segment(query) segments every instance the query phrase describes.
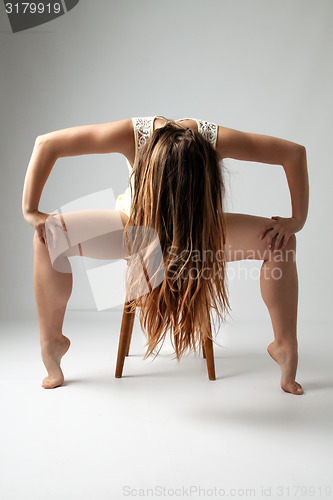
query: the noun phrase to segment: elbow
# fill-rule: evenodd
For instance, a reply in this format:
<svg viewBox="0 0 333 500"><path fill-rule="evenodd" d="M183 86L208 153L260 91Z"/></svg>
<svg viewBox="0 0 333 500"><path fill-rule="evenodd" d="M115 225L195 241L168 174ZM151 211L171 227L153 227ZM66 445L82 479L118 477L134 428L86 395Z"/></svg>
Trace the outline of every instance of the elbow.
<svg viewBox="0 0 333 500"><path fill-rule="evenodd" d="M37 145L41 145L50 144L53 142L52 139L51 135L50 133L46 133L44 134L38 135L35 140L35 144Z"/></svg>
<svg viewBox="0 0 333 500"><path fill-rule="evenodd" d="M284 166L289 163L294 164L295 161L298 162L302 160L306 159L306 147L300 144L294 143L293 147L289 150L288 155L285 159L283 166Z"/></svg>
<svg viewBox="0 0 333 500"><path fill-rule="evenodd" d="M281 164L286 171L286 168L291 167L294 171L295 165L299 165L306 166L307 164L307 155L305 146L304 146L300 144L294 143L292 147L288 151L288 153Z"/></svg>
<svg viewBox="0 0 333 500"><path fill-rule="evenodd" d="M297 150L298 154L302 156L306 156L306 147L304 145L298 144L297 146Z"/></svg>
<svg viewBox="0 0 333 500"><path fill-rule="evenodd" d="M36 137L35 142L35 146L38 146L43 143L44 139L44 136L42 135L40 135Z"/></svg>
<svg viewBox="0 0 333 500"><path fill-rule="evenodd" d="M57 156L53 139L51 138L49 134L43 134L36 137L34 147L35 148L39 150L42 150L46 152L53 157L57 158Z"/></svg>

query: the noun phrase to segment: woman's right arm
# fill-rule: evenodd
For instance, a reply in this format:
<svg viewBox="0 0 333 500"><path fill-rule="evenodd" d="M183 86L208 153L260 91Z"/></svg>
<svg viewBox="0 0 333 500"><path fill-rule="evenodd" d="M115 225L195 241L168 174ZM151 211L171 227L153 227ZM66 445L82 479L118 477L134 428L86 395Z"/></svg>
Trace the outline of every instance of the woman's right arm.
<svg viewBox="0 0 333 500"><path fill-rule="evenodd" d="M46 245L45 230L45 221L49 214L39 212L38 207L43 188L57 159L63 157L87 154L97 154L117 152L123 154L129 161L133 162L135 148L133 126L131 118L119 121L101 124L78 126L47 133L37 137L25 176L22 199L22 211L25 220L36 229L40 240Z"/></svg>

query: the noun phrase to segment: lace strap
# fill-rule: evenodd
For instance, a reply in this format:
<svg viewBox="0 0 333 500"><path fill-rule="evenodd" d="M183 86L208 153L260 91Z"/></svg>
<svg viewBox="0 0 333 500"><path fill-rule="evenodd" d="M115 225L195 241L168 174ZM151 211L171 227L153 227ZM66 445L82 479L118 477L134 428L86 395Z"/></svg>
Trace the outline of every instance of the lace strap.
<svg viewBox="0 0 333 500"><path fill-rule="evenodd" d="M137 156L139 150L146 144L152 133L152 130L154 117L133 117L132 120L134 129L135 143L135 157L134 164L136 164Z"/></svg>
<svg viewBox="0 0 333 500"><path fill-rule="evenodd" d="M176 120L177 122L187 120L192 120L196 121L198 128L198 132L202 134L207 141L211 143L215 150L216 146L218 129L218 125L214 123L194 118L183 118L179 120Z"/></svg>
<svg viewBox="0 0 333 500"><path fill-rule="evenodd" d="M207 141L211 143L215 150L216 146L218 129L218 126L214 123L202 120L198 119L200 120L197 120L198 124L198 130L204 137Z"/></svg>

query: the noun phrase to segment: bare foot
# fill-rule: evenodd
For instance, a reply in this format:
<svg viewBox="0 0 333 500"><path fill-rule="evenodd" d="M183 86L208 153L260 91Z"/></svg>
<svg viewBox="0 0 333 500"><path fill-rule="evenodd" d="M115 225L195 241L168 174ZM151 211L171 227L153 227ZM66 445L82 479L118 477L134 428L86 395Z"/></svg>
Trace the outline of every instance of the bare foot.
<svg viewBox="0 0 333 500"><path fill-rule="evenodd" d="M70 346L70 340L66 337L62 335L60 339L55 341L49 341L46 343L44 342L41 347L42 354L42 358L45 366L48 372L48 376L43 380L42 385L45 389L55 388L63 384L64 380L64 376L60 366L61 359L68 350Z"/></svg>
<svg viewBox="0 0 333 500"><path fill-rule="evenodd" d="M286 392L299 395L303 394L303 390L300 384L295 381L295 378L297 369L298 357L297 348L291 346L286 344L278 344L274 341L268 345L267 350L272 359L276 361L280 365L281 371L281 388Z"/></svg>

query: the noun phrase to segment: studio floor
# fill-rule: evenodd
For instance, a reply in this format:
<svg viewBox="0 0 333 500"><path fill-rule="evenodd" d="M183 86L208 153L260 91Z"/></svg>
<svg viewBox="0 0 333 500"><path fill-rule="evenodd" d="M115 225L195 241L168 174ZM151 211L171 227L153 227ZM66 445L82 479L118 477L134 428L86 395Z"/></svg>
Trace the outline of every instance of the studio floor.
<svg viewBox="0 0 333 500"><path fill-rule="evenodd" d="M71 339L72 344L62 363L65 379L63 387L49 390L41 388L41 382L46 374L40 355L37 317L3 322L1 326L1 397L0 500L116 500L129 497L156 498L333 498L332 455L332 423L333 395L332 352L333 342L330 325L322 323L299 323L299 364L297 381L304 387L304 394L299 396L284 393L279 386L280 370L266 352L266 347L273 339L270 323L234 322L224 325L217 338L220 346L214 345L217 381L209 381L204 360L191 354L179 363L174 359L170 342L166 342L156 360L143 360L145 340L136 317L130 354L126 360L123 379L114 378L121 317L121 311L95 312L67 311L63 333Z"/></svg>

